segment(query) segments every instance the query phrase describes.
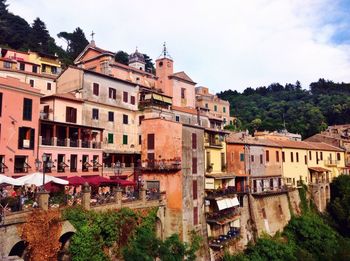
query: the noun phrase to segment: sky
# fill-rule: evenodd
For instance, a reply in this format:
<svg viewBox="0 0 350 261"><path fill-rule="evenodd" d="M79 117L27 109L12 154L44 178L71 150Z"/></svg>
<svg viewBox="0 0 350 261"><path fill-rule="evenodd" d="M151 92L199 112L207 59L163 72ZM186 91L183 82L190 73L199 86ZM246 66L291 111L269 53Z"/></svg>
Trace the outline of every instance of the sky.
<svg viewBox="0 0 350 261"><path fill-rule="evenodd" d="M121 50L131 53L137 47L140 52L145 53L155 60L161 55L163 42L166 42L168 50L174 61L175 71L184 71L200 86L207 86L213 93L230 89L242 91L247 87L267 86L272 83L295 83L298 79L304 88L308 88L310 83L322 78L340 82L350 82L350 0L185 0L131 0L127 1L117 0L8 0L9 11L24 18L30 23L37 17L44 21L51 35L55 36L62 31L72 32L76 27L82 27L89 41L91 30L96 33L94 37L97 46L114 52ZM56 42L64 47L64 42L56 38Z"/></svg>

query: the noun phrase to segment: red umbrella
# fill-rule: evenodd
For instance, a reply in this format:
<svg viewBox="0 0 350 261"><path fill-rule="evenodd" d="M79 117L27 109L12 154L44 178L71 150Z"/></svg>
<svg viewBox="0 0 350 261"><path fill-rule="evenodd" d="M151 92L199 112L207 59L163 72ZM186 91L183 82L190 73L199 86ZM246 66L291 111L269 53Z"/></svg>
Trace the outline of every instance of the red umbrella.
<svg viewBox="0 0 350 261"><path fill-rule="evenodd" d="M114 180L111 180L107 178L105 178L101 176L85 176L84 178L89 184L89 185L94 186L107 185L111 185L119 183Z"/></svg>
<svg viewBox="0 0 350 261"><path fill-rule="evenodd" d="M137 184L133 181L125 180L121 179L117 179L115 180L119 185L124 186L134 186Z"/></svg>
<svg viewBox="0 0 350 261"><path fill-rule="evenodd" d="M78 186L82 185L86 182L88 181L84 178L79 176L72 176L74 177L69 177L66 179L69 183L69 185L74 186Z"/></svg>

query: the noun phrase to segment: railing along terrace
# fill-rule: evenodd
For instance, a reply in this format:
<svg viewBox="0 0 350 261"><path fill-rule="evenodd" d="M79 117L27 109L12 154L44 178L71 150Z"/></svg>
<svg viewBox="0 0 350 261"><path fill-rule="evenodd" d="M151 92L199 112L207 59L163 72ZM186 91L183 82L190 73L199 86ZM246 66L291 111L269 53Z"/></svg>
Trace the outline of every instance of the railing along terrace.
<svg viewBox="0 0 350 261"><path fill-rule="evenodd" d="M89 141L84 140L81 142L81 146L84 148L89 148Z"/></svg>
<svg viewBox="0 0 350 261"><path fill-rule="evenodd" d="M206 218L207 222L212 223L222 222L226 220L227 219L233 218L234 216L238 216L240 213L238 206L233 209L227 209L216 212L208 213L206 214Z"/></svg>
<svg viewBox="0 0 350 261"><path fill-rule="evenodd" d="M78 140L70 139L70 147L78 147Z"/></svg>
<svg viewBox="0 0 350 261"><path fill-rule="evenodd" d="M52 139L50 138L46 138L42 137L42 145L50 145L48 146L52 145Z"/></svg>
<svg viewBox="0 0 350 261"><path fill-rule="evenodd" d="M232 186L229 187L225 189L219 188L221 189L211 190L207 191L207 198L211 198L220 197L222 196L236 194L237 192L236 188Z"/></svg>
<svg viewBox="0 0 350 261"><path fill-rule="evenodd" d="M66 146L66 139L57 138L57 146Z"/></svg>
<svg viewBox="0 0 350 261"><path fill-rule="evenodd" d="M174 171L181 170L181 162L182 161L173 159L171 160L147 160L143 162L142 161L142 165L141 169L144 170L163 171Z"/></svg>
<svg viewBox="0 0 350 261"><path fill-rule="evenodd" d="M218 237L212 238L209 239L209 246L217 250L219 250L223 248L223 247L234 239L238 238L240 235L240 229L235 227L230 227L230 230L225 234L219 235Z"/></svg>

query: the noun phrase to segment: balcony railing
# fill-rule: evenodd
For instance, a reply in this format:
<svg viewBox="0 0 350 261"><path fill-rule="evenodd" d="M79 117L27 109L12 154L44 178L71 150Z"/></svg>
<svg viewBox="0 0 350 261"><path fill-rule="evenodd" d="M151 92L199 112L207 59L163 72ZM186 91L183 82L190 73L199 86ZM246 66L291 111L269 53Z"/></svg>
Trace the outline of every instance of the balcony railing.
<svg viewBox="0 0 350 261"><path fill-rule="evenodd" d="M181 161L179 160L148 160L143 162L142 161L142 165L141 169L144 171L156 171L160 172L175 171L181 170Z"/></svg>
<svg viewBox="0 0 350 261"><path fill-rule="evenodd" d="M55 138L51 137L52 138L47 138L41 137L41 141L40 145L51 146L67 147L67 146L75 148L84 148L101 149L101 142L95 141L88 141L86 140L82 141L78 139Z"/></svg>
<svg viewBox="0 0 350 261"><path fill-rule="evenodd" d="M339 162L338 160L327 159L329 160L325 160L324 163L326 166L336 166L340 163Z"/></svg>
<svg viewBox="0 0 350 261"><path fill-rule="evenodd" d="M206 198L209 199L213 199L218 197L222 197L223 196L236 194L237 191L236 191L235 187L228 187L227 189L223 189L209 190L208 189Z"/></svg>
<svg viewBox="0 0 350 261"><path fill-rule="evenodd" d="M227 244L240 236L240 230L239 228L231 227L227 234L226 235L224 234L212 239L209 239L209 246L214 249L216 250L220 250L221 249Z"/></svg>
<svg viewBox="0 0 350 261"><path fill-rule="evenodd" d="M211 223L223 225L224 224L231 222L236 219L239 218L240 212L238 208L234 208L236 209L229 209L223 210L219 212L207 213L206 215L206 219L207 223Z"/></svg>
<svg viewBox="0 0 350 261"><path fill-rule="evenodd" d="M221 141L217 139L206 139L205 141L205 145L208 146L218 147L222 147L222 141Z"/></svg>

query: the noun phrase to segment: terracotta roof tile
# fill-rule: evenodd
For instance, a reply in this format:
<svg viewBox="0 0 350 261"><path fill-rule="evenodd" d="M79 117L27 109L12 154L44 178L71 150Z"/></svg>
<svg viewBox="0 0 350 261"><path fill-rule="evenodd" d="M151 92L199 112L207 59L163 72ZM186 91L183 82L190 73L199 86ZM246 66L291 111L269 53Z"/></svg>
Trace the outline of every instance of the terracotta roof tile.
<svg viewBox="0 0 350 261"><path fill-rule="evenodd" d="M44 100L54 98L58 98L74 101L83 103L84 101L82 99L76 98L74 94L72 93L56 93L56 94L45 96L40 99Z"/></svg>
<svg viewBox="0 0 350 261"><path fill-rule="evenodd" d="M32 87L28 84L20 81L19 79L13 77L9 77L9 76L5 78L4 77L0 77L0 85L2 85L16 88L21 89L22 89L36 93L41 93L40 90L36 89Z"/></svg>
<svg viewBox="0 0 350 261"><path fill-rule="evenodd" d="M173 77L184 80L193 84L197 84L183 71L175 73L171 75L169 76L172 77Z"/></svg>

